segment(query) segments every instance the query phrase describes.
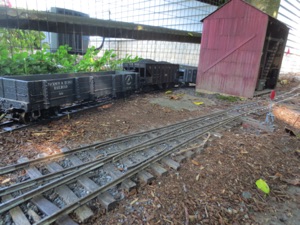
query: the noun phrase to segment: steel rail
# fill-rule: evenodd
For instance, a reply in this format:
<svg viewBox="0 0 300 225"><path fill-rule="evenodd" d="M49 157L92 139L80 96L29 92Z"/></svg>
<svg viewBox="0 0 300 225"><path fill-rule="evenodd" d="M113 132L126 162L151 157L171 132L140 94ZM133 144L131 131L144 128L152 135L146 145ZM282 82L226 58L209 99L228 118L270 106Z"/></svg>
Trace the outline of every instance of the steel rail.
<svg viewBox="0 0 300 225"><path fill-rule="evenodd" d="M20 124L15 121L7 121L5 122L0 124L0 134L2 134L10 132L17 130L26 128L32 126L36 125L36 123L30 124ZM10 125L9 127L15 126L13 125L15 124L18 126L10 130L4 130L5 126Z"/></svg>
<svg viewBox="0 0 300 225"><path fill-rule="evenodd" d="M176 126L173 124L169 126L153 129L146 131L129 135L109 140L99 143L97 143L87 146L73 149L66 152L63 152L52 155L47 156L31 160L27 162L18 163L18 164L9 165L5 167L0 168L0 175L1 175L21 169L28 168L29 166L37 164L46 161L68 156L72 154L77 153L84 151L94 150L101 147L104 147L111 144L116 144L120 142L124 142L130 139L144 135L164 129L165 129ZM176 124L176 125L180 125L187 122L191 123L198 119L200 118L198 118L190 120L181 122ZM199 119L204 119L208 116L206 115L205 117ZM221 114L224 112L220 113Z"/></svg>
<svg viewBox="0 0 300 225"><path fill-rule="evenodd" d="M58 179L51 182L43 186L39 187L38 188L25 193L0 205L0 213L2 213L11 209L12 208L21 204L37 195L41 194L45 192L61 185L71 181L82 175L83 175L91 171L99 168L106 164L103 162L101 163L95 162L76 171L72 173L68 174L61 179ZM180 146L187 142L186 141L179 144ZM191 138L187 140L191 140L194 136ZM230 118L231 119L226 119L228 120L232 119Z"/></svg>
<svg viewBox="0 0 300 225"><path fill-rule="evenodd" d="M89 165L92 163L101 163L109 159L118 153L114 153L102 158L98 159L80 164L80 165L73 166L60 171L55 172L40 176L40 177L32 179L22 182L14 184L10 186L4 187L0 189L0 197L4 196L5 195L10 194L17 191L21 191L24 189L30 188L37 185L44 185L54 179L57 179L62 178L68 174L80 169L81 168Z"/></svg>
<svg viewBox="0 0 300 225"><path fill-rule="evenodd" d="M103 162L99 164L99 162L95 162L74 172L69 174L65 176L61 179L55 180L43 186L31 191L17 197L0 205L0 213L2 213L26 201L30 199L34 196L38 194L40 194L53 188L66 183L70 181L75 179L79 176L87 173L93 170L97 169L105 164L104 162ZM210 130L219 126L223 124L223 123L227 123L234 120L239 117L246 113L244 113L242 114L225 119L225 121L219 121L217 125L212 124L210 125L215 125L212 127L207 129L207 130L199 132L202 133L200 134L206 133ZM176 146L176 147L184 145L187 142L185 141ZM113 156L106 160L109 161ZM189 139L187 140L192 140L193 138L193 137Z"/></svg>
<svg viewBox="0 0 300 225"><path fill-rule="evenodd" d="M5 123L0 123L0 135L8 132L12 132L17 130L26 128L41 124L47 122L61 118L67 115L70 115L83 111L97 107L112 103L112 101L110 100L106 100L103 102L88 102L82 105L83 106L77 105L75 105L67 107L61 109L62 111L59 116L53 116L47 119L43 119L31 122L32 123L26 124L19 123L16 121L7 121L5 125ZM4 132L2 127L8 124L10 124L14 125L14 124L18 125L18 126L10 130L4 130ZM66 113L65 111L71 110L73 109L75 111L68 112ZM77 107L83 107L76 110L74 109ZM87 106L90 104L95 104L93 105Z"/></svg>
<svg viewBox="0 0 300 225"><path fill-rule="evenodd" d="M171 152L193 140L196 136L200 136L222 125L229 123L230 121L234 121L235 119L240 117L246 113L245 113L238 115L233 118L227 118L226 121L220 122L216 125L212 127L207 130L203 131L199 134L196 135L174 147L169 150L162 152L159 153L151 159L147 159L147 161L145 162L141 162L141 164L136 166L131 172L131 170L120 178L113 181L101 187L94 192L91 193L91 194L81 198L79 202L74 204L68 205L56 213L50 216L43 219L39 222L36 224L48 224L53 222L59 217L65 214L67 214L71 212L80 206L84 204L89 201L95 197L100 193L102 193L107 190L112 186L110 185L114 186L119 183L135 174L139 171L139 169L147 168L151 163L158 161L164 157ZM96 168L92 168L88 171L94 170ZM81 169L83 170L87 169L85 167ZM266 107L261 107L261 109L264 108L268 108ZM101 166L105 163L100 163L102 164ZM84 172L80 170L83 174ZM252 112L247 112L247 113L251 113ZM75 176L79 176L78 174ZM93 165L90 166L94 166L94 163ZM98 166L100 165L95 165Z"/></svg>
<svg viewBox="0 0 300 225"><path fill-rule="evenodd" d="M72 149L66 152L63 152L31 160L26 162L10 165L0 168L0 175L1 175L21 169L27 168L32 165L46 161L63 157L76 153L83 151L95 150L96 149L102 147L104 147L111 144L115 144L118 142L127 141L127 140L135 137L139 137L143 135L162 130L168 129L188 123L192 123L195 121L199 120L203 120L210 116L216 116L224 114L228 112L233 111L241 107L246 107L251 106L256 104L258 103L249 103L251 104L246 104L239 106L233 107L219 112L213 113L209 115L204 115L190 120L184 121L166 126L145 131L138 133L128 135L114 139L108 140L100 143L96 143L88 146Z"/></svg>
<svg viewBox="0 0 300 225"><path fill-rule="evenodd" d="M98 189L84 197L80 198L78 202L70 204L60 210L36 223L34 225L46 225L50 224L55 221L62 216L71 213L79 207L87 203L99 195L103 193L114 186L115 186L127 179L133 176L150 165L160 160L175 151L180 149L182 146L186 145L191 142L197 137L203 136L205 134L210 131L228 123L242 116L242 114L226 120L210 128L195 135L184 142L174 147L155 156L151 159L141 164L125 174L121 178L116 179L111 182L100 187Z"/></svg>
<svg viewBox="0 0 300 225"><path fill-rule="evenodd" d="M67 168L61 171L56 172L52 173L33 179L0 189L0 196L1 196L17 191L37 185L41 185L46 182L50 180L64 176L72 171L92 163L97 162L101 162L106 159L100 158L102 159L98 159L83 163L83 164ZM153 138L145 142L139 144L135 146L128 148L115 152L120 154L113 154L114 156L111 161L116 161L117 157L119 158L125 155L142 150L150 145L156 145L162 143L167 140L170 140L170 135L177 131L185 128L192 125L190 124L183 125L185 126L172 130L161 136ZM217 122L207 124L203 126L197 127L191 131L184 131L184 133L179 133L172 137L172 139L191 133L209 126ZM204 121L209 121L207 118ZM211 119L215 117L210 117ZM198 123L202 121L201 119ZM195 125L195 123L191 124ZM154 140L159 139L156 141Z"/></svg>
<svg viewBox="0 0 300 225"><path fill-rule="evenodd" d="M83 163L80 165L74 166L64 169L64 170L52 173L33 179L19 183L0 189L0 196L2 196L13 192L22 190L26 188L32 187L37 185L41 185L46 183L53 179L55 179L64 176L69 173L70 173L74 170L76 170L91 163L97 162L101 162L106 159L100 158L102 159L98 159ZM168 139L170 135L180 129L180 130L185 128L186 127L191 126L191 124L187 124L175 130L176 131L172 130L166 133L159 137L153 138L145 142L144 142L132 147L115 152L116 153L122 154L121 156L127 155L131 152L136 152L145 148L146 147L148 147L149 143L154 144L158 144L162 143ZM192 132L206 127L212 125L212 123L210 123L196 129L192 130ZM182 135L185 135L185 133L181 134L177 134L177 135L172 137L172 140L173 139ZM112 161L116 161L116 156L118 156L118 154L114 154L115 156ZM155 139L162 139L160 138L165 137L161 140L157 140L159 141L154 142ZM197 122L199 123L201 120ZM208 118L204 119L207 120ZM212 119L212 117L209 118ZM195 125L194 122L193 125ZM188 131L183 131L186 132Z"/></svg>
<svg viewBox="0 0 300 225"><path fill-rule="evenodd" d="M199 130L210 126L213 124L218 122L219 121L208 124L205 124L199 127L194 128L188 131L183 131L183 133L177 133L174 135L173 133L183 129L192 125L191 124L190 124L187 125L182 128L182 127L179 128L174 131L173 130L171 131L166 135L159 137L159 140L155 141L151 140L149 140L143 143L139 146L131 148L130 151L126 151L122 152L114 157L113 159L113 163L114 162L118 161L121 157L127 156L129 154L135 153L143 150L144 148L149 146L150 145L155 145L160 144L160 143L171 139L175 139L183 135L191 134L194 132ZM206 120L207 122L210 120ZM193 125L197 125L196 124L192 124ZM224 116L226 115L225 113Z"/></svg>

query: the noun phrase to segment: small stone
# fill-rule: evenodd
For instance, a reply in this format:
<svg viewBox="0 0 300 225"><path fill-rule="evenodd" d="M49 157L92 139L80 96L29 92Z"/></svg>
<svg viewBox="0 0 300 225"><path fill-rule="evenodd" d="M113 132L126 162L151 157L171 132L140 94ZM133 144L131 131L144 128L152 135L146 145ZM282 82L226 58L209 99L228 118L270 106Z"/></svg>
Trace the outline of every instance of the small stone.
<svg viewBox="0 0 300 225"><path fill-rule="evenodd" d="M6 224L11 224L11 218L9 214L6 214L4 218L5 225Z"/></svg>
<svg viewBox="0 0 300 225"><path fill-rule="evenodd" d="M213 137L214 136L218 138L222 138L222 134L218 133L213 133Z"/></svg>
<svg viewBox="0 0 300 225"><path fill-rule="evenodd" d="M118 193L113 197L118 201L119 201L123 199L124 199L124 195L121 191L120 193Z"/></svg>
<svg viewBox="0 0 300 225"><path fill-rule="evenodd" d="M233 212L231 208L228 208L227 211L229 214L233 214L231 213Z"/></svg>
<svg viewBox="0 0 300 225"><path fill-rule="evenodd" d="M284 214L280 216L279 219L281 222L286 222L288 219L288 217Z"/></svg>
<svg viewBox="0 0 300 225"><path fill-rule="evenodd" d="M249 217L247 214L245 215L244 216L245 219L249 219Z"/></svg>
<svg viewBox="0 0 300 225"><path fill-rule="evenodd" d="M253 195L249 192L245 191L246 192L242 192L242 197L246 199L250 199L252 196Z"/></svg>

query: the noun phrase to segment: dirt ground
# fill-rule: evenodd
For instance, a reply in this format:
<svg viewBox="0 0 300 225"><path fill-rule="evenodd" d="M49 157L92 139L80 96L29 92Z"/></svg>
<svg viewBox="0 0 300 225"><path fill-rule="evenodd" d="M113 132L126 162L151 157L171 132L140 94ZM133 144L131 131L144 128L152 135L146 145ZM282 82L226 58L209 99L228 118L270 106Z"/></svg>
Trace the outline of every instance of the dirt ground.
<svg viewBox="0 0 300 225"><path fill-rule="evenodd" d="M291 135L285 131L286 123L275 118L275 131L271 133L263 132L251 127L237 126L222 133L221 137L212 137L208 142L207 147L192 160L188 160L182 164L179 172L170 170L167 176L156 179L153 184L139 187L137 192L129 193L126 198L120 201L117 208L109 212L100 211L97 215L84 224L234 224L289 224L294 225L299 224L300 218L300 140L299 136ZM224 109L237 103L218 99L213 96L193 95L193 89L189 88L184 91L175 91L169 94L157 93L134 95L124 100L118 100L113 104L84 112L49 123L18 131L2 134L0 138L0 150L1 158L0 167L16 162L20 157L36 158L40 153L55 154L62 147L74 148L82 145L141 131L210 113L218 109ZM279 85L278 91L282 93L288 91L300 84L300 80L288 77L288 82ZM261 178L268 183L271 191L269 195L265 195L256 188L255 181ZM260 121L264 121L265 115L255 118ZM259 97L254 99L239 102L254 101L266 97Z"/></svg>

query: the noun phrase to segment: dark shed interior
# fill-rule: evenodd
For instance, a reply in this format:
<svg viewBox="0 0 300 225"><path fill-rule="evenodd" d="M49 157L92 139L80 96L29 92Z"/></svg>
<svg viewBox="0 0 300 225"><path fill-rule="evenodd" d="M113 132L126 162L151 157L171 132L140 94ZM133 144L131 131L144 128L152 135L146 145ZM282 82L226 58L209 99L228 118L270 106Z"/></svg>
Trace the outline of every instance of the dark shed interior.
<svg viewBox="0 0 300 225"><path fill-rule="evenodd" d="M258 81L256 86L256 90L259 91L266 89L275 89L279 74L285 47L288 35L289 30L287 26L279 21L274 19L269 16L268 26L267 29L265 41L264 40L263 54L261 58L259 74Z"/></svg>

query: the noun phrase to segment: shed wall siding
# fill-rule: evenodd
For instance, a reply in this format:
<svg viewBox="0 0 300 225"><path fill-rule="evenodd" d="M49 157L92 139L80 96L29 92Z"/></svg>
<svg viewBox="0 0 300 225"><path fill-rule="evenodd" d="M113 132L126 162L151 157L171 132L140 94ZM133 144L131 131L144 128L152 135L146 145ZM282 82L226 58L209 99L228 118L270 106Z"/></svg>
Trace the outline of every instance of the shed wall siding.
<svg viewBox="0 0 300 225"><path fill-rule="evenodd" d="M197 80L197 89L224 93L237 96L252 97L256 86L260 62L265 36L268 20L268 16L240 1L232 1L204 20L204 24Z"/></svg>

